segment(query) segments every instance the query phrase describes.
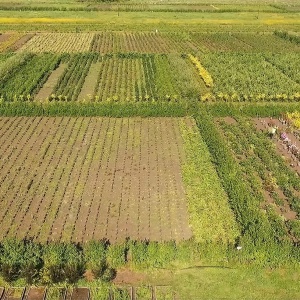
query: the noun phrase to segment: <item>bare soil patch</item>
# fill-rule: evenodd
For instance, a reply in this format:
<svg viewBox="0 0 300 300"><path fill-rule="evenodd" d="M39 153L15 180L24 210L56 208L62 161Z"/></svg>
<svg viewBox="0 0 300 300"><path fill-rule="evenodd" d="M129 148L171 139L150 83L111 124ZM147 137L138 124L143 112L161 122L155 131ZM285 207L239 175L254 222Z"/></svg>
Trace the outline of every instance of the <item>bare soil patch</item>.
<svg viewBox="0 0 300 300"><path fill-rule="evenodd" d="M10 36L9 34L0 34L0 43L4 42L8 40Z"/></svg>
<svg viewBox="0 0 300 300"><path fill-rule="evenodd" d="M30 288L30 289L26 298L26 300L43 300L45 297L46 292L45 288Z"/></svg>
<svg viewBox="0 0 300 300"><path fill-rule="evenodd" d="M113 281L114 284L123 284L134 285L139 284L145 280L146 278L146 277L145 273L138 272L127 269L121 269L123 270L118 270L115 278Z"/></svg>

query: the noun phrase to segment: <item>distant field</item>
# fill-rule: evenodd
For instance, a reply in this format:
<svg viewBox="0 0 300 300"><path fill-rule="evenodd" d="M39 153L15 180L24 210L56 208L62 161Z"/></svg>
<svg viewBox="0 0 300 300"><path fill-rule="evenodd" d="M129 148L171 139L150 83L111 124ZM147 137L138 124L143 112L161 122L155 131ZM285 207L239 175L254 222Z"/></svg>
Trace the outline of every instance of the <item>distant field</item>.
<svg viewBox="0 0 300 300"><path fill-rule="evenodd" d="M217 31L224 31L219 27L225 27L229 27L229 31L260 31L287 27L288 29L297 31L300 25L299 12L260 12L254 11L250 12L246 11L236 12L226 11L222 13L208 12L190 12L136 11L92 11L26 11L26 13L18 10L14 11L1 10L0 13L0 28L8 30L26 30L47 31L58 30L75 31L81 30L85 31L114 30L152 30L167 31L171 30L175 31L182 30L206 31L213 27ZM242 29L239 27L246 26Z"/></svg>
<svg viewBox="0 0 300 300"><path fill-rule="evenodd" d="M296 41L291 41L275 34L229 33L211 33L179 32L174 33L146 32L111 32L71 33L42 33L19 35L15 44L19 46L14 54L5 45L11 34L3 33L0 37L0 48L4 49L1 61L0 95L7 101L18 100L32 100L44 102L55 100L100 102L179 101L258 101L282 100L295 101L299 100L300 80L299 59L300 47ZM193 62L190 55L201 65L202 71ZM206 81L207 75L211 80L211 84Z"/></svg>

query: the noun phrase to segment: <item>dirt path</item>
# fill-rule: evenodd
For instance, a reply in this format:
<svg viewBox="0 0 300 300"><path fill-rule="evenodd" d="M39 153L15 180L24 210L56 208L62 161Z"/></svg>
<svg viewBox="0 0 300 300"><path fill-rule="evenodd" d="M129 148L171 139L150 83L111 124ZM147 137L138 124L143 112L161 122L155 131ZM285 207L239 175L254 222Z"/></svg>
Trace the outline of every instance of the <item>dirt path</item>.
<svg viewBox="0 0 300 300"><path fill-rule="evenodd" d="M46 82L40 90L35 97L34 101L44 101L51 96L56 85L58 81L58 80L65 70L67 66L67 64L60 64L57 69L52 72Z"/></svg>

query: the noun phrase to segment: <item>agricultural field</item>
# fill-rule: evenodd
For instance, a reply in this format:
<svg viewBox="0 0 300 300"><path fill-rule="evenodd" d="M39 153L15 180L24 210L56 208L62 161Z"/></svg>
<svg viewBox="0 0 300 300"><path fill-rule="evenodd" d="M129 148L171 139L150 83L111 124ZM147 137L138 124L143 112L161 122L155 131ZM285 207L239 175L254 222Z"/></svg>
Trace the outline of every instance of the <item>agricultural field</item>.
<svg viewBox="0 0 300 300"><path fill-rule="evenodd" d="M187 204L182 177L182 165L185 155L179 125L184 122L182 126L193 126L189 120L163 119L56 118L1 118L1 141L7 146L2 149L3 161L1 169L1 193L2 197L1 238L8 236L17 236L21 238L34 238L38 241L58 240L79 242L105 238L111 241L122 241L127 237L139 240L149 239L154 240L180 240L189 239L192 234L188 224ZM225 238L227 232L215 239ZM228 234L230 239L230 228Z"/></svg>
<svg viewBox="0 0 300 300"><path fill-rule="evenodd" d="M296 0L264 1L217 0L213 3L145 1L110 2L66 0L13 0L0 3L0 298L37 299L146 299L169 300L190 299L300 299L299 272L300 250L300 76L299 5Z"/></svg>
<svg viewBox="0 0 300 300"><path fill-rule="evenodd" d="M272 229L278 240L287 239L298 241L300 237L300 211L299 206L300 200L299 196L300 184L297 174L298 170L293 170L288 163L289 159L287 150L282 159L282 152L275 151L273 144L266 135L267 127L263 124L274 121L261 119L252 119L237 118L237 120L232 118L225 118L216 121L234 154L241 168L244 179L255 200L252 205L258 209L260 214L264 211L265 217L269 220ZM280 145L279 137L276 145Z"/></svg>
<svg viewBox="0 0 300 300"><path fill-rule="evenodd" d="M20 51L32 52L36 53L47 52L61 53L62 52L68 53L77 52L85 52L89 51L92 40L94 35L91 33L67 34L69 33L48 33L46 34L42 34L36 35L23 46Z"/></svg>
<svg viewBox="0 0 300 300"><path fill-rule="evenodd" d="M1 239L7 235L32 238L33 237L39 241L59 240L80 242L92 239L124 240L127 236L136 239L166 240L173 239L178 240L191 238L191 232L188 225L187 208L181 174L181 162L183 158L182 143L178 126L178 121L170 119L143 120L139 119L59 118L8 118L1 120L1 143L8 145L2 149L3 161L1 169L1 184L2 206ZM22 178L29 178L25 182Z"/></svg>

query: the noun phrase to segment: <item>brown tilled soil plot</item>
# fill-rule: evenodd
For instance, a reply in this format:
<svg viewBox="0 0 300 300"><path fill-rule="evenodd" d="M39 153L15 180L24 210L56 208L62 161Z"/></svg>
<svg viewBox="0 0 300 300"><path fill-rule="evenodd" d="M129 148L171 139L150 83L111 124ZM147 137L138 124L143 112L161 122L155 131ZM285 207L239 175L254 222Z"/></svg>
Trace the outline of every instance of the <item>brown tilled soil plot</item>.
<svg viewBox="0 0 300 300"><path fill-rule="evenodd" d="M188 225L187 204L181 174L181 164L184 159L183 147L179 127L179 123L182 119L168 118L81 118L58 117L53 118L37 117L33 118L23 117L8 118L0 117L0 201L1 205L0 216L0 239L6 236L32 237L40 241L54 240L73 241L83 241L106 238L114 242L128 237L132 239L169 240L187 239L191 237L191 231ZM189 118L183 121L190 124Z"/></svg>

